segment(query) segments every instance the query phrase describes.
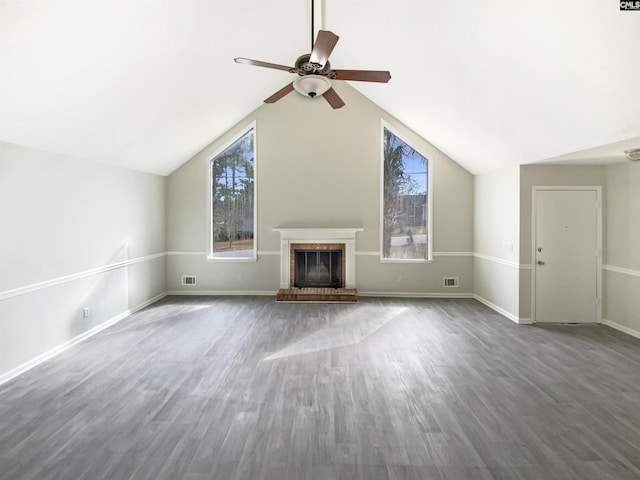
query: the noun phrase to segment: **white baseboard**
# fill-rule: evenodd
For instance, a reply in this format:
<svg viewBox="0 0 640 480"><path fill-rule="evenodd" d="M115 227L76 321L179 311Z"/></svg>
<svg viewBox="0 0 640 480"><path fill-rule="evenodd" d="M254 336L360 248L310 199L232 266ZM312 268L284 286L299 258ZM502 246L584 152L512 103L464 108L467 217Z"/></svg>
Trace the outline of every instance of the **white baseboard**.
<svg viewBox="0 0 640 480"><path fill-rule="evenodd" d="M364 291L358 291L359 297L387 297L410 298L474 298L473 293L427 293L405 292L386 292ZM253 296L276 296L277 291L199 291L176 290L172 291L168 291L166 295L189 296Z"/></svg>
<svg viewBox="0 0 640 480"><path fill-rule="evenodd" d="M188 296L275 296L277 295L277 291L199 291L177 290L172 291L168 291L165 295Z"/></svg>
<svg viewBox="0 0 640 480"><path fill-rule="evenodd" d="M0 375L0 385L1 385L65 351L75 345L108 328L114 325L130 315L154 303L163 298L167 295L166 292L150 299L135 307L126 311L65 342L21 365L5 373Z"/></svg>
<svg viewBox="0 0 640 480"><path fill-rule="evenodd" d="M362 291L358 291L358 295L361 297L386 297L409 298L473 298L473 294L469 293L428 293L406 292L382 292Z"/></svg>
<svg viewBox="0 0 640 480"><path fill-rule="evenodd" d="M497 305L478 295L474 293L473 298L487 306L498 313L504 316L515 323L520 324L532 324L533 320L529 318L521 318L505 310Z"/></svg>
<svg viewBox="0 0 640 480"><path fill-rule="evenodd" d="M640 331L630 328L613 321L605 319L602 319L601 323L615 329L632 336L640 339Z"/></svg>

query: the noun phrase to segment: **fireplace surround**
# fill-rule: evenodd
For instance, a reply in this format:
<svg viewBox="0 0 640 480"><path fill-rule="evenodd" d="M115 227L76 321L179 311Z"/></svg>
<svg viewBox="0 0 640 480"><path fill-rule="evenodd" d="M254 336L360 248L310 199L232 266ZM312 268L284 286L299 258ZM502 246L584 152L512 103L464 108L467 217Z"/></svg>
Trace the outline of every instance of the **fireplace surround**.
<svg viewBox="0 0 640 480"><path fill-rule="evenodd" d="M356 289L356 277L355 246L356 233L364 229L357 227L352 228L274 228L281 234L281 252L280 289L294 288L295 276L294 268L295 250L342 250L341 286L347 289Z"/></svg>

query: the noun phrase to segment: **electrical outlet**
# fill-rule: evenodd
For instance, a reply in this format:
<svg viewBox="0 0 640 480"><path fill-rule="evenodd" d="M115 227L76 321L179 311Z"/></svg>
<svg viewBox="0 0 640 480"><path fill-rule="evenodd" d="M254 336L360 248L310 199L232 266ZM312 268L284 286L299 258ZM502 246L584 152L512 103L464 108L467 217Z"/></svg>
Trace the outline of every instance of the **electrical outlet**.
<svg viewBox="0 0 640 480"><path fill-rule="evenodd" d="M88 318L90 314L90 310L89 307L84 307L82 311L82 318Z"/></svg>

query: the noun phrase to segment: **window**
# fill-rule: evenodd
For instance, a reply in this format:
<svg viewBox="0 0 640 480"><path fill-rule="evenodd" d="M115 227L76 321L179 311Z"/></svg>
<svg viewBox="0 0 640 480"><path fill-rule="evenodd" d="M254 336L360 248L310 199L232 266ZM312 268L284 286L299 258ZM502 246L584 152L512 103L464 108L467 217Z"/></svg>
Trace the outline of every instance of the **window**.
<svg viewBox="0 0 640 480"><path fill-rule="evenodd" d="M251 126L221 152L210 160L211 196L211 220L209 258L216 259L236 260L240 259L249 260L256 258L255 217L255 153L254 126Z"/></svg>
<svg viewBox="0 0 640 480"><path fill-rule="evenodd" d="M383 127L383 169L382 246L382 259L400 261L425 261L431 258L430 254L429 175L429 160L388 128Z"/></svg>

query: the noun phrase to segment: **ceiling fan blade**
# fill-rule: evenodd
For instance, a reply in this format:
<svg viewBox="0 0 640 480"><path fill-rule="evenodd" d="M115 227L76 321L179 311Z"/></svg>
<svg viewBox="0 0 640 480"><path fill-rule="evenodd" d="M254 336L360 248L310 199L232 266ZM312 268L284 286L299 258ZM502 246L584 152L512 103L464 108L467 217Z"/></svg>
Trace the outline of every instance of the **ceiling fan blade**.
<svg viewBox="0 0 640 480"><path fill-rule="evenodd" d="M265 62L239 57L234 59L236 63L256 66L275 69L279 70L283 70L292 73L297 72L296 68L282 65Z"/></svg>
<svg viewBox="0 0 640 480"><path fill-rule="evenodd" d="M340 37L329 31L320 30L318 34L310 56L310 63L316 63L324 67L327 62L330 55Z"/></svg>
<svg viewBox="0 0 640 480"><path fill-rule="evenodd" d="M345 104L344 102L335 91L333 88L328 89L323 95L324 97L333 109L338 109L344 106Z"/></svg>
<svg viewBox="0 0 640 480"><path fill-rule="evenodd" d="M331 70L328 74L335 74L335 79L342 80L348 80L361 81L374 82L387 83L391 77L390 71L379 71L357 70Z"/></svg>
<svg viewBox="0 0 640 480"><path fill-rule="evenodd" d="M292 81L291 83L287 85L275 93L271 96L264 100L265 103L274 103L294 90L293 83Z"/></svg>

